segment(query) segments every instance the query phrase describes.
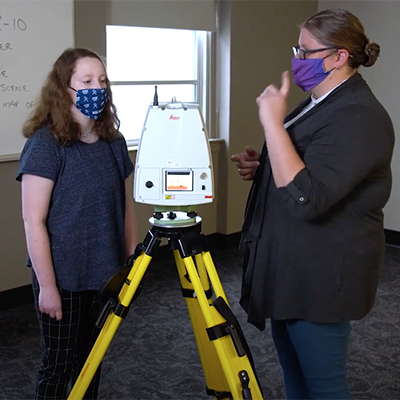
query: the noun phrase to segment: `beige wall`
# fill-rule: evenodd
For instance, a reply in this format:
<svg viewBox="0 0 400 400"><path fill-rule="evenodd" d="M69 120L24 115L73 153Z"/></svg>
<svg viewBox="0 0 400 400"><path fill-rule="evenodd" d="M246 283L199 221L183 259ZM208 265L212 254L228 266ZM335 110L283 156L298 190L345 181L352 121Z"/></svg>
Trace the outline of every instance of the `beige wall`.
<svg viewBox="0 0 400 400"><path fill-rule="evenodd" d="M367 81L375 94L387 110L391 117L394 124L396 135L396 143L392 162L393 180L392 193L385 210L385 228L396 231L400 231L400 214L399 210L400 198L400 142L399 138L400 128L399 96L400 90L399 68L400 62L399 42L400 34L399 18L400 14L400 1L370 0L351 1L325 0L319 2L319 9L336 8L346 9L355 14L361 21L370 40L377 42L381 47L381 53L375 65L370 68L360 68L360 72Z"/></svg>
<svg viewBox="0 0 400 400"><path fill-rule="evenodd" d="M303 1L231 1L224 0L219 19L223 33L219 36L218 73L217 99L222 102L218 107L220 136L226 141L212 141L212 150L217 191L215 203L199 207L199 212L203 219L203 233L208 234L216 232L228 234L240 231L249 184L238 179L234 165L229 162L229 156L249 145L259 148L262 144L263 136L258 122L255 98L267 84L274 82L279 84L281 72L290 68L291 47L297 43L298 30L296 26L308 16L316 12L318 4L317 0ZM26 252L20 209L20 186L14 179L18 165L17 161L0 163L0 291L30 284L28 271L24 267ZM79 1L75 10L76 22L76 45L89 47L104 55L105 47L104 25L105 21L104 1ZM141 205L136 205L140 238L143 238L149 226L148 219L152 213L152 207ZM290 99L290 107L294 106L303 95L298 89L293 88ZM90 29L86 28L88 11L87 6L91 9Z"/></svg>
<svg viewBox="0 0 400 400"><path fill-rule="evenodd" d="M18 162L0 162L0 291L25 285L30 282L30 276L28 268L24 268L26 257L26 251L21 214L20 186L15 179L18 166Z"/></svg>
<svg viewBox="0 0 400 400"><path fill-rule="evenodd" d="M239 180L235 165L229 162L229 155L243 151L247 144L259 150L263 142L263 133L258 120L255 99L264 88L271 83L280 84L282 72L291 68L292 46L297 45L298 33L298 25L317 11L318 1L247 1L222 2L222 16L220 17L221 31L219 38L219 61L218 74L222 83L220 119L220 128L219 135L226 140L226 146L221 155L221 181L224 186L221 190L221 199L218 226L221 233L230 233L240 231L244 207L250 183ZM304 95L299 89L292 86L289 101L289 108L294 107Z"/></svg>
<svg viewBox="0 0 400 400"><path fill-rule="evenodd" d="M105 27L107 23L107 13L108 15L107 1L90 0L74 0L75 8L74 6L75 28L75 47L86 47L97 53L101 56L105 56L106 52L106 31Z"/></svg>

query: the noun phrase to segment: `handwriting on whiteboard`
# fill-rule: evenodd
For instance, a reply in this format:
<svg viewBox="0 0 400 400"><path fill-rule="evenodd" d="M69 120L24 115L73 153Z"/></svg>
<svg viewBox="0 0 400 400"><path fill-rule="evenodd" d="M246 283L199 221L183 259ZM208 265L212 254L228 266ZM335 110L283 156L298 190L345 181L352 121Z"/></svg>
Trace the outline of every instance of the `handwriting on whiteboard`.
<svg viewBox="0 0 400 400"><path fill-rule="evenodd" d="M13 82L11 83L8 82L9 78L13 79L12 66L5 68L0 63L0 107L4 109L12 109L24 107L25 108L32 108L34 103L31 99L26 99L25 96L18 96L18 94L29 92L27 85ZM9 17L0 13L0 41L0 52L7 52L5 55L9 52L13 52L14 48L12 44L12 40L2 42L9 34L20 32L24 32L28 30L28 23L23 19L12 16ZM7 67L7 59L1 58L3 59Z"/></svg>
<svg viewBox="0 0 400 400"><path fill-rule="evenodd" d="M27 23L22 19L18 18L11 18L7 19L7 18L0 14L0 31L5 31L9 29L11 30L20 31L25 31L29 28L28 27Z"/></svg>

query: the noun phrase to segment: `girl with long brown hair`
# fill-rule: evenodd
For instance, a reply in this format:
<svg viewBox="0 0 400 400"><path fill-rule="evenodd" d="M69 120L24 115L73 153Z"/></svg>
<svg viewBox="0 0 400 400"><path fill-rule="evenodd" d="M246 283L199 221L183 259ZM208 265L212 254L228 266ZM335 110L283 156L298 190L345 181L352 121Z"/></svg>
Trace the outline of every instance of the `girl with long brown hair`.
<svg viewBox="0 0 400 400"><path fill-rule="evenodd" d="M22 153L17 178L22 184L22 208L28 253L27 265L31 267L35 303L41 330L42 362L38 372L36 399L66 399L68 384L73 384L85 362L99 332L95 324L101 309L96 295L104 282L123 268L127 256L134 254L137 238L132 196L129 189L133 168L124 138L118 131L119 123L104 65L98 55L86 49L72 48L66 50L56 61L43 86L35 108L23 127L23 135L28 138ZM85 398L97 399L100 367L87 391Z"/></svg>

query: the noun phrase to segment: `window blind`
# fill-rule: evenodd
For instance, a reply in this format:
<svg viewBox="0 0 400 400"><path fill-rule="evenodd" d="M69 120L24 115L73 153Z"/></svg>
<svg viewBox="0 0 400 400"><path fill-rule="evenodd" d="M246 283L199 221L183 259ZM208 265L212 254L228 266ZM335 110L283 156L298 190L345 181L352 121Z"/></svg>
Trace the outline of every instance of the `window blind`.
<svg viewBox="0 0 400 400"><path fill-rule="evenodd" d="M215 31L216 27L216 4L215 0L108 0L107 20L107 24L112 25L153 27L196 30Z"/></svg>

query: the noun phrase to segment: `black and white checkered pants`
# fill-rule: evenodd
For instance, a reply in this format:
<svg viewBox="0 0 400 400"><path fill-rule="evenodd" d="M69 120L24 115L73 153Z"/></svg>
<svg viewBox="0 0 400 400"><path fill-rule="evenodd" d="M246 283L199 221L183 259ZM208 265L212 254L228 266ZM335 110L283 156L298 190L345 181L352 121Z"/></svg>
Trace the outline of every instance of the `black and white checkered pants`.
<svg viewBox="0 0 400 400"><path fill-rule="evenodd" d="M42 348L42 360L38 374L35 399L66 399L68 390L72 388L97 338L99 330L95 325L98 316L101 310L97 297L97 291L70 292L60 288L60 292L62 304L62 319L58 321L47 314L42 314L38 308L39 286L36 277L32 269L32 279L36 310L40 324ZM97 399L100 374L100 365L85 395L83 399Z"/></svg>

